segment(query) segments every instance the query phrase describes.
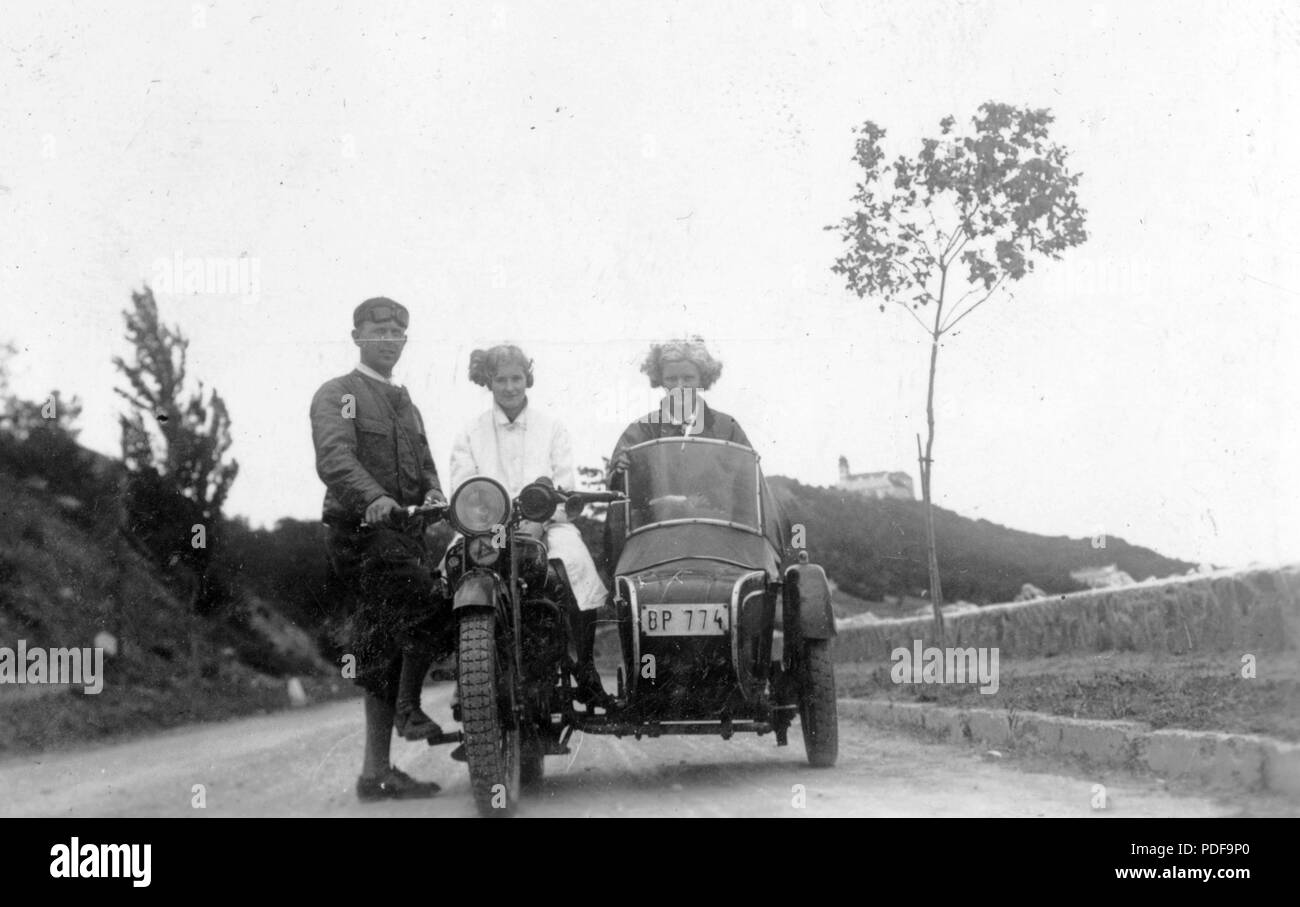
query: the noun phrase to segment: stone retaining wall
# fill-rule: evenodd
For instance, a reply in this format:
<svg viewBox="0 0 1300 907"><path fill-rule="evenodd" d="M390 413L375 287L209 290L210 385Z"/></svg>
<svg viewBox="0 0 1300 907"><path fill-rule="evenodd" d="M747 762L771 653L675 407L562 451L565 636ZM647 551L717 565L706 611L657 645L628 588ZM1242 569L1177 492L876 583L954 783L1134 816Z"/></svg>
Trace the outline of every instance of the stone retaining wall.
<svg viewBox="0 0 1300 907"><path fill-rule="evenodd" d="M1037 657L1068 653L1125 650L1180 654L1190 652L1267 652L1300 647L1300 563L1273 569L1259 569L1185 577L1118 588L1080 592L1026 602L993 605L945 618L947 646L999 647L1000 658ZM895 647L911 648L915 639L934 646L932 617L880 621L841 629L834 646L837 662L887 662Z"/></svg>
<svg viewBox="0 0 1300 907"><path fill-rule="evenodd" d="M1030 712L1014 713L988 709L957 709L928 704L842 699L837 704L839 716L910 729L949 742L1018 747L1024 745L1039 751L1082 757L1094 765L1128 769L1143 768L1165 778L1178 778L1200 784L1295 795L1300 794L1300 745L1254 735L1170 729L1156 730L1141 722L1087 720Z"/></svg>

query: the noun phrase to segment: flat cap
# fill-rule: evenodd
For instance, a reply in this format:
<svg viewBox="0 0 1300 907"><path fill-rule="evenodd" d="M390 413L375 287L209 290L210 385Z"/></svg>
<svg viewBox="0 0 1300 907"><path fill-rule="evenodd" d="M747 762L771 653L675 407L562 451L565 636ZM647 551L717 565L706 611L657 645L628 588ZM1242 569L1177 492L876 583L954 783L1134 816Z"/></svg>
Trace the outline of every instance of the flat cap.
<svg viewBox="0 0 1300 907"><path fill-rule="evenodd" d="M359 327L364 321L369 320L378 323L389 321L395 321L405 330L409 323L409 312L404 306L386 297L375 297L366 300L354 309L353 317L354 327Z"/></svg>

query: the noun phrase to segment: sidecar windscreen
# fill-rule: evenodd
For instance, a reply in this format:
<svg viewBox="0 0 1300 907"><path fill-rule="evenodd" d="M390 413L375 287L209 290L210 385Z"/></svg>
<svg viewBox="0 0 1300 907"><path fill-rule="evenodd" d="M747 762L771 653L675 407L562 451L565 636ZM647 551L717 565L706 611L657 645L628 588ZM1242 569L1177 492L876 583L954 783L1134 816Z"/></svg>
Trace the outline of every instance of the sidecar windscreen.
<svg viewBox="0 0 1300 907"><path fill-rule="evenodd" d="M709 439L663 438L630 448L627 480L629 533L662 523L703 522L723 524L757 533L761 532L760 477L757 457L752 449L733 443Z"/></svg>

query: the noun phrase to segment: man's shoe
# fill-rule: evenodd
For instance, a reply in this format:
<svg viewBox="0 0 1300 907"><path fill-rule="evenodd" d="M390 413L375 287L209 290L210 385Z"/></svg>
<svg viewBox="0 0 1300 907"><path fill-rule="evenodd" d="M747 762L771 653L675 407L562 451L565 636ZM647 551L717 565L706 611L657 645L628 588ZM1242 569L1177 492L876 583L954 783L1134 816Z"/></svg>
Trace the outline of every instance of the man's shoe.
<svg viewBox="0 0 1300 907"><path fill-rule="evenodd" d="M612 703L612 698L605 691L599 673L592 662L586 662L579 665L575 674L577 688L574 695L578 702L589 705L608 709Z"/></svg>
<svg viewBox="0 0 1300 907"><path fill-rule="evenodd" d="M386 799L416 799L433 797L442 789L434 782L420 782L395 767L390 767L386 773L377 777L369 778L362 776L357 781L357 797L364 802L368 802Z"/></svg>
<svg viewBox="0 0 1300 907"><path fill-rule="evenodd" d="M414 741L442 735L442 728L417 706L409 710L397 713L394 719L394 728L403 739Z"/></svg>

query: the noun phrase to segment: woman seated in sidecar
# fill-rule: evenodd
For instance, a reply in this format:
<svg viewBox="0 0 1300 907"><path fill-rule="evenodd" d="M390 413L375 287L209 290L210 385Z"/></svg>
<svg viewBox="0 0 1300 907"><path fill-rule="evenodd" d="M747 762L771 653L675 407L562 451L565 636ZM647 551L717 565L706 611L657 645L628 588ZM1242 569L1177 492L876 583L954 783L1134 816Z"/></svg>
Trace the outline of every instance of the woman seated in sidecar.
<svg viewBox="0 0 1300 907"><path fill-rule="evenodd" d="M711 355L702 339L697 337L653 344L640 370L648 376L652 388L663 388L665 394L659 409L643 416L629 425L616 444L610 463L610 478L627 467L626 449L640 443L662 437L697 437L734 442L748 447L752 446L744 431L731 416L708 406L699 391L709 390L721 374L722 364Z"/></svg>
<svg viewBox="0 0 1300 907"><path fill-rule="evenodd" d="M709 389L719 377L723 364L713 357L700 337L653 344L640 370L648 376L651 386L666 391L659 408L631 423L618 440L610 460L608 487L633 494L625 514L630 525L622 525L617 513L607 524L607 555L611 576L622 548L623 534L644 525L677 521L713 521L759 529L782 558L786 556L787 524L757 468L757 457L741 449L753 450L747 435L733 417L707 405L700 391ZM630 450L653 440L676 438L727 443L712 445L663 445L663 451L644 450L637 467L654 472L629 485ZM643 497L646 489L654 489L650 497ZM669 448L681 448L675 456Z"/></svg>

